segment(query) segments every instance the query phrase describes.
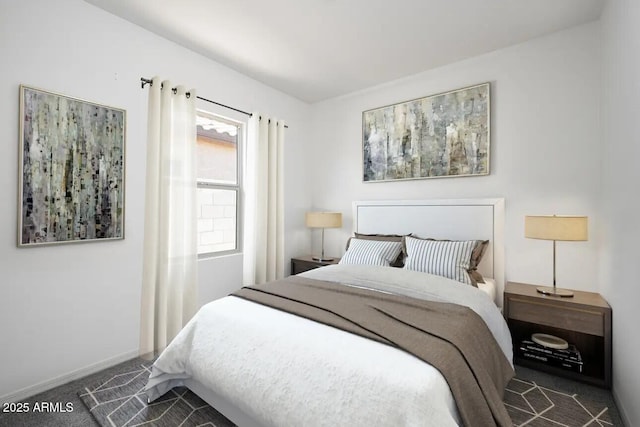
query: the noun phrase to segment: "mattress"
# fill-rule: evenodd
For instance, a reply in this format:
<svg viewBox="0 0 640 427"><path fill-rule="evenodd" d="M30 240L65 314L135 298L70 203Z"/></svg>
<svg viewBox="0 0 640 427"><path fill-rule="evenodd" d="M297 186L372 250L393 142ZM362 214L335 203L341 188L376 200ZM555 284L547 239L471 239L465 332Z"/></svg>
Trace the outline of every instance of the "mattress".
<svg viewBox="0 0 640 427"><path fill-rule="evenodd" d="M496 284L494 279L490 278L483 278L485 283L479 283L477 284L478 288L490 296L491 300L495 302L496 300Z"/></svg>

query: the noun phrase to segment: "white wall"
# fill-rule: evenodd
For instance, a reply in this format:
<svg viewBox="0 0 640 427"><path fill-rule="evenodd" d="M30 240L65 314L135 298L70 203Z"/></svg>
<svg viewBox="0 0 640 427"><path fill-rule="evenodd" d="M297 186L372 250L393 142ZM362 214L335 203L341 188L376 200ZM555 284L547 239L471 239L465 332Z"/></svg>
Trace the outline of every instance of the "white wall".
<svg viewBox="0 0 640 427"><path fill-rule="evenodd" d="M308 235L303 225L303 214L310 202L305 187L304 144L309 106L79 0L0 0L0 142L0 232L0 398L16 398L55 383L57 378L87 369L94 365L134 355L138 349L146 137L146 113L147 91L140 89L138 78L159 75L195 88L203 96L248 111L256 110L286 119L289 125L285 152L286 256L308 251ZM127 113L126 170L126 240L19 249L16 245L17 223L18 96L21 83L125 109ZM241 255L200 262L200 301L204 302L226 294L241 284Z"/></svg>
<svg viewBox="0 0 640 427"><path fill-rule="evenodd" d="M526 214L581 214L589 216L591 236L589 242L558 242L558 286L597 291L597 258L599 217L598 200L601 175L599 110L600 102L600 36L598 22L551 35L360 92L314 105L312 124L313 145L309 153L313 208L343 211L345 220L343 229L326 231L326 251L328 255L341 255L351 228L351 204L353 200L503 197L506 205L505 244L507 280L550 285L552 278L552 242L524 239L523 221ZM488 81L492 83L491 138L491 172L489 176L373 183L362 183L362 111ZM316 239L313 248L320 247Z"/></svg>
<svg viewBox="0 0 640 427"><path fill-rule="evenodd" d="M637 356L640 352L640 336L637 332L637 326L640 320L638 305L640 301L640 286L638 282L638 242L640 238L640 228L637 224L639 202L637 185L640 181L640 169L637 164L640 157L640 135L638 131L638 119L640 115L640 41L640 3L636 0L615 0L607 3L602 16L603 54L603 129L601 154L603 158L602 228L603 244L601 251L602 258L601 291L612 307L613 320L613 390L620 410L628 426L640 426L640 369L637 363Z"/></svg>

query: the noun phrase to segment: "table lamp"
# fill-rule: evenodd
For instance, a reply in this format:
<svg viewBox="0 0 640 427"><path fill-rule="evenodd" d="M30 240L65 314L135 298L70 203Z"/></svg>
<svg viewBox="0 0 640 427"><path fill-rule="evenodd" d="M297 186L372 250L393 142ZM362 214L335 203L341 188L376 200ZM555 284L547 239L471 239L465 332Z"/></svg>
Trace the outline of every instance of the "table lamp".
<svg viewBox="0 0 640 427"><path fill-rule="evenodd" d="M534 239L553 240L553 287L538 287L537 291L543 294L556 297L573 297L573 292L565 289L560 289L556 287L556 241L584 241L588 240L588 222L586 216L525 216L525 237Z"/></svg>
<svg viewBox="0 0 640 427"><path fill-rule="evenodd" d="M313 259L317 261L332 261L334 258L325 258L324 249L324 232L325 228L338 228L342 227L342 214L338 212L307 212L305 216L305 222L307 227L312 228L322 228L322 248L320 256L313 256Z"/></svg>

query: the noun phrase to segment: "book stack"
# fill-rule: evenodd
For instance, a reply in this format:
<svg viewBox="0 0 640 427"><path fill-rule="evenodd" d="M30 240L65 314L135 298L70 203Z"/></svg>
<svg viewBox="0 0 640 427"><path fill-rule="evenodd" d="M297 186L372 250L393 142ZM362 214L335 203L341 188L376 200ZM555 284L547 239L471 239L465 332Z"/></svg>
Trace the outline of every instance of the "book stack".
<svg viewBox="0 0 640 427"><path fill-rule="evenodd" d="M580 353L575 345L569 344L568 348L564 349L559 349L547 347L529 340L523 340L520 344L520 355L526 359L538 361L546 364L550 366L554 366L580 373L583 371L583 362Z"/></svg>

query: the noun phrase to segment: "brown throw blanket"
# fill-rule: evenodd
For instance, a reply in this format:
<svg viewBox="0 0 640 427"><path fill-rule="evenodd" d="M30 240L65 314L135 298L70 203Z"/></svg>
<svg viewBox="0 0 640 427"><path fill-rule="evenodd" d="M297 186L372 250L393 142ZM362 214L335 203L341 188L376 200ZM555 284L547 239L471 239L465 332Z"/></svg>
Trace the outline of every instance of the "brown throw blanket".
<svg viewBox="0 0 640 427"><path fill-rule="evenodd" d="M448 383L454 397L461 419L466 426L513 426L502 400L505 386L515 373L482 318L469 308L454 304L427 301L403 296L384 294L378 292L296 276L257 286L243 288L232 295L332 326L403 350L430 364L440 371Z"/></svg>

